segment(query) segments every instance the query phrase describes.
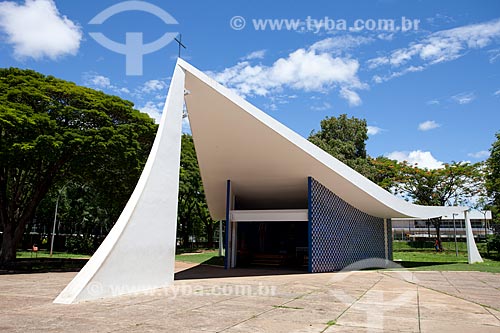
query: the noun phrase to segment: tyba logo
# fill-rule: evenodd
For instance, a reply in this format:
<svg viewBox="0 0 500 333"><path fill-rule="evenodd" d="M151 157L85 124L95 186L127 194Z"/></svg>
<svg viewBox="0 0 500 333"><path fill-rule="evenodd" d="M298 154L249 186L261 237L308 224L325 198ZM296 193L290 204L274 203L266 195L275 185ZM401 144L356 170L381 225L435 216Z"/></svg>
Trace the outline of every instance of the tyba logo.
<svg viewBox="0 0 500 333"><path fill-rule="evenodd" d="M143 32L126 32L126 40L125 44L121 44L106 37L103 33L95 32L91 32L90 35L94 40L104 47L112 51L126 56L126 75L142 75L143 71L143 56L157 51L169 44L176 36L178 32L168 32L153 42L146 44L143 43ZM138 1L125 1L109 7L102 11L89 21L89 24L98 25L102 24L108 19L113 16L120 13L130 11L141 11L149 13L158 17L167 25L178 23L171 15L161 8L148 2Z"/></svg>

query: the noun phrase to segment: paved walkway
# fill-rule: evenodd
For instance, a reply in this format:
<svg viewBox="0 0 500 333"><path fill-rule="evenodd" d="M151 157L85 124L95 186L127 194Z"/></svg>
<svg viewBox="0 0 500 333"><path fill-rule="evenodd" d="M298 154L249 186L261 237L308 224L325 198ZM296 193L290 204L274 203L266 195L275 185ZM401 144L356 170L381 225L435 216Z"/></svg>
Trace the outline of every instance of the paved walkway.
<svg viewBox="0 0 500 333"><path fill-rule="evenodd" d="M434 332L500 332L500 275L476 272L405 272L373 271L313 274L266 270L236 270L228 272L219 268L178 263L176 281L173 287L158 290L148 295L123 296L117 298L71 305L52 304L52 301L76 273L54 273L0 276L0 332L229 332Z"/></svg>

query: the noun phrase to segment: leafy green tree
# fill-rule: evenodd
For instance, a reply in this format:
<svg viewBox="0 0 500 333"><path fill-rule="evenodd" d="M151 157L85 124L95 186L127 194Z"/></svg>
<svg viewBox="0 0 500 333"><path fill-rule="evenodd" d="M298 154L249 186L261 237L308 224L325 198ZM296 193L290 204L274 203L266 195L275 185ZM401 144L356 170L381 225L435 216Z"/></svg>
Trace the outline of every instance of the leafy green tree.
<svg viewBox="0 0 500 333"><path fill-rule="evenodd" d="M406 163L401 164L399 175L398 191L402 194L408 195L414 203L422 205L434 206L457 205L471 205L471 200L479 196L484 194L484 187L482 167L481 163L472 164L467 162L453 162L450 164L445 164L444 168L436 169L422 169L415 166L411 166Z"/></svg>
<svg viewBox="0 0 500 333"><path fill-rule="evenodd" d="M189 236L206 236L209 248L213 246L213 235L216 222L210 216L206 202L204 191L192 136L187 134L183 134L181 144L180 176L179 193L178 218L178 233L182 241L184 247L189 246Z"/></svg>
<svg viewBox="0 0 500 333"><path fill-rule="evenodd" d="M376 158L367 157L368 165L365 172L360 172L374 182L386 190L392 192L397 184L399 179L401 178L401 164L396 161L383 156L380 156Z"/></svg>
<svg viewBox="0 0 500 333"><path fill-rule="evenodd" d="M406 196L416 204L431 206L464 205L469 207L474 206L473 200L485 195L484 182L484 177L482 163L452 162L454 163L444 165L444 168L436 169L422 169L415 166L411 166L406 163L401 163L397 175L399 179L396 187L399 194ZM441 218L436 218L429 221L435 228L439 244L441 244L440 234Z"/></svg>
<svg viewBox="0 0 500 333"><path fill-rule="evenodd" d="M33 220L37 207L50 190L62 186L69 180L97 188L102 205L120 211L138 179L154 138L157 127L151 118L134 109L131 102L65 81L29 70L11 69L0 69L0 226L3 232L0 263L15 260L16 248L23 235L27 223Z"/></svg>
<svg viewBox="0 0 500 333"><path fill-rule="evenodd" d="M384 157L371 158L366 152L367 128L366 120L353 117L348 118L346 114L343 114L338 117L326 117L320 124L321 129L317 132L312 131L308 139L316 145L352 168L385 189L390 191L397 182L399 170L399 165L397 162Z"/></svg>
<svg viewBox="0 0 500 333"><path fill-rule="evenodd" d="M486 176L486 188L488 192L488 195L492 198L491 207L490 207L495 217L496 222L499 222L498 218L500 211L500 132L496 134L496 141L492 145L490 152L490 156L486 162L487 171Z"/></svg>
<svg viewBox="0 0 500 333"><path fill-rule="evenodd" d="M366 150L366 140L368 139L367 130L367 125L366 120L353 117L348 118L346 114L342 114L338 118L334 117L327 117L320 122L321 129L317 132L312 131L308 139L319 147L338 159L343 162L349 164L358 159L366 159L367 155Z"/></svg>

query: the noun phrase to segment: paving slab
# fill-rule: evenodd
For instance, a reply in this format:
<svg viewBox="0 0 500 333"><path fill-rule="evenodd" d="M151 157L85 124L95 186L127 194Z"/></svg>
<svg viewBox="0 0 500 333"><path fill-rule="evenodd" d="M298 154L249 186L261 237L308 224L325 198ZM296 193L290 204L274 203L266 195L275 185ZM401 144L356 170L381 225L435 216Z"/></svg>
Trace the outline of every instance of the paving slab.
<svg viewBox="0 0 500 333"><path fill-rule="evenodd" d="M53 273L0 275L0 332L7 332L195 332L391 332L500 332L500 274L473 272L415 272L371 271L311 274L271 269L238 269L227 271L220 268L183 263L176 263L176 280L173 286L148 293L129 295L70 305L52 304L53 300L76 273Z"/></svg>

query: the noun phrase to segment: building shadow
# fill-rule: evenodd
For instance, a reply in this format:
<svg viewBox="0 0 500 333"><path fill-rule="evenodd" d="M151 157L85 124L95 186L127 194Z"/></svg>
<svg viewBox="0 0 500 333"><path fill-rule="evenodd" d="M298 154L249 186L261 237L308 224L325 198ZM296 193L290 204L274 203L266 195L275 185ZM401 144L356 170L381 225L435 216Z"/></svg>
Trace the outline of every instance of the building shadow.
<svg viewBox="0 0 500 333"><path fill-rule="evenodd" d="M19 258L11 262L0 265L0 275L9 274L22 274L37 273L60 272L79 272L85 265L89 259L69 258Z"/></svg>
<svg viewBox="0 0 500 333"><path fill-rule="evenodd" d="M462 264L462 262L426 262L410 261L397 261L396 263L404 267L405 268L416 268L428 266L451 265L452 264ZM463 263L467 263L465 262L463 262Z"/></svg>
<svg viewBox="0 0 500 333"><path fill-rule="evenodd" d="M307 271L299 270L295 270L277 267L276 268L260 267L243 268L223 269L225 267L208 265L202 263L202 264L175 273L174 278L176 280L208 279L215 278L243 277L260 276L268 276L300 274L308 274Z"/></svg>

